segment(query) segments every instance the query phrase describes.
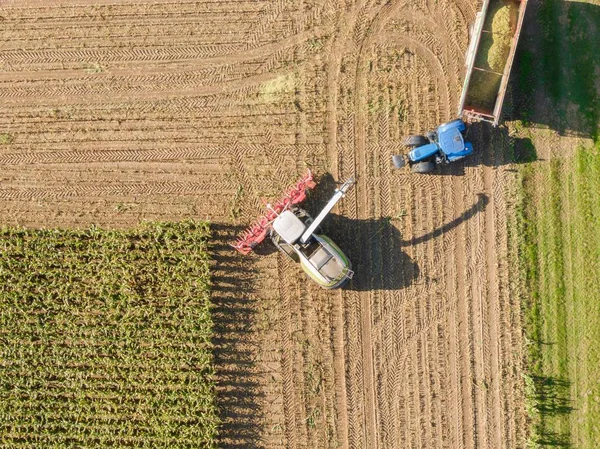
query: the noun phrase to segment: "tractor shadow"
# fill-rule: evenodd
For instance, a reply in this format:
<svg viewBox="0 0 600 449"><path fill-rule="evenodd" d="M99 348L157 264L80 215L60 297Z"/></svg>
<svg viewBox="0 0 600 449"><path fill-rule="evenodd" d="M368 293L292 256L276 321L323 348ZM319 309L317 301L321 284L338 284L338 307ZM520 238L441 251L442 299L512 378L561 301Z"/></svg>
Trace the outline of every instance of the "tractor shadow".
<svg viewBox="0 0 600 449"><path fill-rule="evenodd" d="M213 258L211 265L212 277L212 289L211 300L213 307L211 311L214 325L214 335L212 340L214 357L217 406L222 424L219 430L218 447L230 449L242 447L259 447L261 423L263 411L261 404L264 400L261 388L255 376L256 368L254 360L257 356L252 350L253 335L252 328L257 319L257 308L252 296L254 281L256 274L251 263L245 263L229 244L243 228L229 225L211 224L212 237L209 251Z"/></svg>

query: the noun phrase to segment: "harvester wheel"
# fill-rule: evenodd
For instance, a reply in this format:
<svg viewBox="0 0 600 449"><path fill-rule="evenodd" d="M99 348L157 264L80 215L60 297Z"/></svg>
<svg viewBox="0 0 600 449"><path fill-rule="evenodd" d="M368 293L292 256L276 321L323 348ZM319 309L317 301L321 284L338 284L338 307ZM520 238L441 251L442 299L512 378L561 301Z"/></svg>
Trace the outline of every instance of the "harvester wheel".
<svg viewBox="0 0 600 449"><path fill-rule="evenodd" d="M416 147L424 145L428 143L429 143L429 141L425 136L421 135L411 135L405 140L404 145L408 147Z"/></svg>
<svg viewBox="0 0 600 449"><path fill-rule="evenodd" d="M303 209L299 207L294 207L290 210L297 216L295 217L301 218L310 217L306 210Z"/></svg>
<svg viewBox="0 0 600 449"><path fill-rule="evenodd" d="M420 162L416 163L411 166L411 170L413 173L417 173L424 174L429 173L433 171L436 165L432 162L426 161L424 162Z"/></svg>

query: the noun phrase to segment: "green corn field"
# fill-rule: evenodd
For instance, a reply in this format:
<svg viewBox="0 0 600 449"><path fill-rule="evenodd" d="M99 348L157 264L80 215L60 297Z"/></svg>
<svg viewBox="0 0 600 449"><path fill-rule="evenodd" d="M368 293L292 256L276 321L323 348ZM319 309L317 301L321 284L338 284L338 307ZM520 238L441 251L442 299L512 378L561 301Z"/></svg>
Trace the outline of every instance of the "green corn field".
<svg viewBox="0 0 600 449"><path fill-rule="evenodd" d="M219 422L216 408L211 347L210 284L207 244L210 229L206 223L187 221L179 223L145 223L133 230L34 230L3 228L0 234L0 448L91 448L95 447L214 448Z"/></svg>

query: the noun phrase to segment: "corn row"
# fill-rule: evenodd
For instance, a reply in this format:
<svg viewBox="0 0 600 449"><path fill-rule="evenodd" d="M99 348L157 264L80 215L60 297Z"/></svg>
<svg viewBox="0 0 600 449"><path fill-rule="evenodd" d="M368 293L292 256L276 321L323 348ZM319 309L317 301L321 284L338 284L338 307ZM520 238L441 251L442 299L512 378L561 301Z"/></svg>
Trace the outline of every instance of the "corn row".
<svg viewBox="0 0 600 449"><path fill-rule="evenodd" d="M5 228L0 230L0 447L79 448L107 447L164 448L214 448L219 424L215 395L211 337L209 257L207 253L208 225L202 222L187 221L178 223L145 223L132 230L36 230Z"/></svg>

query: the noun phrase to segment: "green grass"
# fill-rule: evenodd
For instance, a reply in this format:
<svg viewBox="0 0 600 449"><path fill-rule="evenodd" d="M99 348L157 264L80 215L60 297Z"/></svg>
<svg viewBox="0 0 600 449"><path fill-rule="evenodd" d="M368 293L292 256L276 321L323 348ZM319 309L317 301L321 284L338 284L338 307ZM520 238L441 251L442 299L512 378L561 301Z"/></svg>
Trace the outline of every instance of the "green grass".
<svg viewBox="0 0 600 449"><path fill-rule="evenodd" d="M212 325L209 307L208 224L189 221L175 224L148 223L129 231L105 231L94 228L85 231L0 229L0 412L0 448L36 447L41 448L92 447L213 448L219 422L215 404L211 345Z"/></svg>
<svg viewBox="0 0 600 449"><path fill-rule="evenodd" d="M527 294L524 303L529 370L525 380L528 399L528 408L533 419L532 443L533 447L559 447L596 448L600 438L600 157L600 143L594 148L578 149L573 159L554 159L543 165L526 165L520 169L520 191L517 235L522 278Z"/></svg>

